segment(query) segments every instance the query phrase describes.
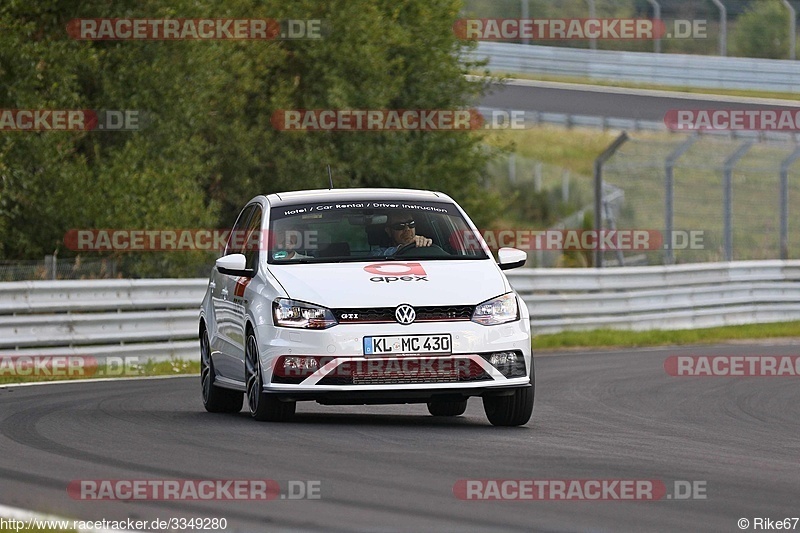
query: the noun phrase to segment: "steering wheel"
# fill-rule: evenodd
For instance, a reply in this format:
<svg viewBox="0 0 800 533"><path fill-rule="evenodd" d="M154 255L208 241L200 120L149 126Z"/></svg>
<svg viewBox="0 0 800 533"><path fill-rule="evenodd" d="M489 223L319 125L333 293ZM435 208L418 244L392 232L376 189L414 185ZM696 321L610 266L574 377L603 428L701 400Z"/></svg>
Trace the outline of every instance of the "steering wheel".
<svg viewBox="0 0 800 533"><path fill-rule="evenodd" d="M416 242L417 241L413 240L411 242L407 243L404 244L398 247L398 248L393 255L395 256L404 254L405 253L409 250L417 247Z"/></svg>
<svg viewBox="0 0 800 533"><path fill-rule="evenodd" d="M432 258L449 256L451 255L438 245L432 243L430 246L418 247L414 241L411 242L399 247L393 256L399 256L406 255L409 250L415 250L414 255L421 257L428 257Z"/></svg>

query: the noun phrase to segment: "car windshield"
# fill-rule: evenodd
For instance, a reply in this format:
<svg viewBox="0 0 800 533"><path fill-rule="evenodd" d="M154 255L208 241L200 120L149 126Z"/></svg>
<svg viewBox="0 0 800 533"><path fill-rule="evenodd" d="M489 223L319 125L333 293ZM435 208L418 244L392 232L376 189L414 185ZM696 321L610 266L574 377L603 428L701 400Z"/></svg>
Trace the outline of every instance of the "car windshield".
<svg viewBox="0 0 800 533"><path fill-rule="evenodd" d="M489 257L484 250L480 238L469 226L457 207L449 202L384 201L329 202L300 203L275 207L271 211L268 262L272 264L341 262L348 261L431 259L485 259Z"/></svg>

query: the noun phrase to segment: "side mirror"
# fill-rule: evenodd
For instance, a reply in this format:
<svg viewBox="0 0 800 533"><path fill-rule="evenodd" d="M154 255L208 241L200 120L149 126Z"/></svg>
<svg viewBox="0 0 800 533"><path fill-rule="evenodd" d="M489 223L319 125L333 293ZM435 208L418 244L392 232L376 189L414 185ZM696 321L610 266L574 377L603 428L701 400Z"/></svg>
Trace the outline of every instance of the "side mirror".
<svg viewBox="0 0 800 533"><path fill-rule="evenodd" d="M255 275L254 271L246 269L246 257L242 254L230 254L216 259L216 266L218 271L223 274L242 277L252 277Z"/></svg>
<svg viewBox="0 0 800 533"><path fill-rule="evenodd" d="M503 247L498 250L498 263L501 270L508 270L523 266L527 260L527 252L514 248Z"/></svg>

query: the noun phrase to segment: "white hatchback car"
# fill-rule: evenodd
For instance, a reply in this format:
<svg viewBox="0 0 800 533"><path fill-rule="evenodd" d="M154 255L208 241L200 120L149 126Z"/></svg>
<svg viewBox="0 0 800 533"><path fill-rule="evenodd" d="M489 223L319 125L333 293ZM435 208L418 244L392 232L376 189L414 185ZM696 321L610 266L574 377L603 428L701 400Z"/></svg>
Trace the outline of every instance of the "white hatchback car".
<svg viewBox="0 0 800 533"><path fill-rule="evenodd" d="M323 404L376 404L425 403L434 416L458 416L466 411L468 397L481 396L487 417L493 425L514 426L529 422L534 405L534 378L528 309L501 271L525 264L526 252L509 248L499 249L497 263L470 219L454 201L443 193L400 189L337 189L291 192L254 197L239 214L222 256L216 261L202 305L199 328L203 403L210 412L240 412L244 392L250 413L257 420L281 421L293 417L297 401L311 400Z"/></svg>

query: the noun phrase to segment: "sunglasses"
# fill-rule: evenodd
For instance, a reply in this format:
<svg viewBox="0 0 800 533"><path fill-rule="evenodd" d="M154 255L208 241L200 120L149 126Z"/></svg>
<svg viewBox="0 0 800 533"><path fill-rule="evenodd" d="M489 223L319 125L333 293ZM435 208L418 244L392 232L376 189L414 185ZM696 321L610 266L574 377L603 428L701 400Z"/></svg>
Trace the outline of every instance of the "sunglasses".
<svg viewBox="0 0 800 533"><path fill-rule="evenodd" d="M410 221L398 223L393 224L390 226L392 230L397 231L401 231L407 228L412 229L410 228L415 228L415 222L416 221L412 220Z"/></svg>

